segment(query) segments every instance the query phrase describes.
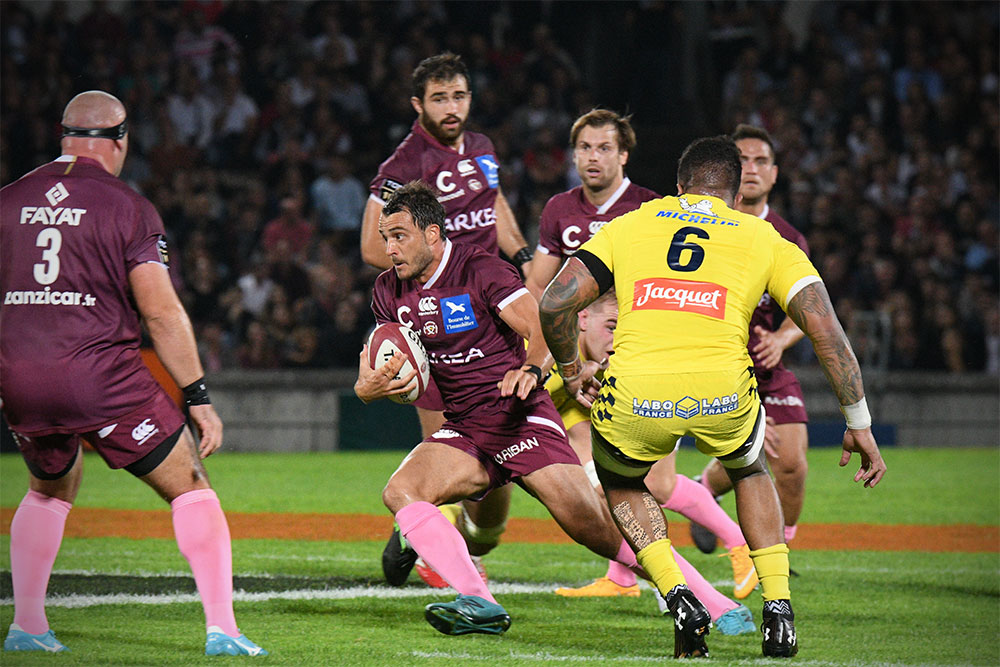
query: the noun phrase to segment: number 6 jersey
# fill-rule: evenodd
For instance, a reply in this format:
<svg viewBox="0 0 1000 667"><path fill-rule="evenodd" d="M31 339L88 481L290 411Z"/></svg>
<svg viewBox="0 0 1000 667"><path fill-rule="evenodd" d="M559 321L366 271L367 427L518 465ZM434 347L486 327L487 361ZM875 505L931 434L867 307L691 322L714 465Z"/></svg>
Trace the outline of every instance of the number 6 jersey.
<svg viewBox="0 0 1000 667"><path fill-rule="evenodd" d="M617 376L728 371L744 371L752 363L746 350L750 317L765 289L782 306L803 287L821 278L805 254L795 245L783 239L768 221L729 208L719 198L697 195L670 196L644 203L641 207L608 223L581 247L577 255L587 264L603 289L613 282L619 306L619 320L615 335L615 351L607 374Z"/></svg>
<svg viewBox="0 0 1000 667"><path fill-rule="evenodd" d="M158 388L140 359L140 317L131 302L127 273L142 262L167 263L163 224L152 204L91 159L63 155L0 190L0 355L2 408L13 430L30 435L82 431L128 412L140 400L148 400Z"/></svg>

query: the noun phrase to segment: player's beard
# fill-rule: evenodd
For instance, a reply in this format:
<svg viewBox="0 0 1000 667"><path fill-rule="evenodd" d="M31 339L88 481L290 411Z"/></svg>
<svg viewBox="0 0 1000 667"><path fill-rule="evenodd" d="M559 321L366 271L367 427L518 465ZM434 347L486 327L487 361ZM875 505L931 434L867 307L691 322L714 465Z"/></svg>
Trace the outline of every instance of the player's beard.
<svg viewBox="0 0 1000 667"><path fill-rule="evenodd" d="M769 192L764 192L758 188L757 191L759 194L754 197L749 197L744 194L741 205L749 207L758 205L761 202L766 200L768 196Z"/></svg>
<svg viewBox="0 0 1000 667"><path fill-rule="evenodd" d="M433 260L433 254L429 246L425 246L402 266L396 265L394 267L398 278L402 280L416 280L421 276Z"/></svg>
<svg viewBox="0 0 1000 667"><path fill-rule="evenodd" d="M452 145L462 136L466 124L466 120L462 120L458 116L452 115L445 117L441 123L435 123L424 114L421 119L422 126L437 140L441 143L447 145ZM458 124L447 128L442 124L446 120L458 120Z"/></svg>

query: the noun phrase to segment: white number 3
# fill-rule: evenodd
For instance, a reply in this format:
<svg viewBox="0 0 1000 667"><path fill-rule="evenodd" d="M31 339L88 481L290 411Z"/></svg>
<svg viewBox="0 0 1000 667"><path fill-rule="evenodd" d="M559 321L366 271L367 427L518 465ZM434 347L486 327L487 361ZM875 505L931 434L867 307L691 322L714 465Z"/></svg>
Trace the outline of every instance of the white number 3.
<svg viewBox="0 0 1000 667"><path fill-rule="evenodd" d="M60 261L58 256L62 243L61 233L57 228L48 227L40 231L36 239L36 247L45 248L42 254L43 262L34 264L33 273L35 280L42 285L50 285L57 279L60 269Z"/></svg>

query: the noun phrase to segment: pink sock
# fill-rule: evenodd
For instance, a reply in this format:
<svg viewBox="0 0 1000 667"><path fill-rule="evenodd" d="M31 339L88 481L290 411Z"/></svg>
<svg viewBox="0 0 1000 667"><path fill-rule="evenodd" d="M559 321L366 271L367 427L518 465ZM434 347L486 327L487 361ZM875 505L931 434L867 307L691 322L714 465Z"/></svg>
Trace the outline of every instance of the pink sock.
<svg viewBox="0 0 1000 667"><path fill-rule="evenodd" d="M786 544L792 540L793 540L797 532L797 524L789 526L788 525L784 526L784 536Z"/></svg>
<svg viewBox="0 0 1000 667"><path fill-rule="evenodd" d="M698 483L713 496L713 498L717 495L714 491L709 482L708 475L702 474L699 478ZM678 479L682 475L677 475Z"/></svg>
<svg viewBox="0 0 1000 667"><path fill-rule="evenodd" d="M213 489L199 489L182 494L171 502L174 531L179 549L190 565L205 613L206 627L217 626L227 635L236 636L240 634L235 620L232 599L233 588L230 534L227 522L216 494Z"/></svg>
<svg viewBox="0 0 1000 667"><path fill-rule="evenodd" d="M637 581L637 577L633 571L622 564L612 560L608 562L608 567L606 577L620 586L625 587L630 587L636 585Z"/></svg>
<svg viewBox="0 0 1000 667"><path fill-rule="evenodd" d="M738 524L715 502L714 498L704 485L695 482L689 478L678 474L672 495L664 507L679 513L689 519L704 526L717 535L727 549L745 544L746 541Z"/></svg>
<svg viewBox="0 0 1000 667"><path fill-rule="evenodd" d="M674 557L686 580L688 586L698 599L705 605L713 620L717 620L721 615L739 606L738 604L717 591L697 570L676 551L672 549Z"/></svg>
<svg viewBox="0 0 1000 667"><path fill-rule="evenodd" d="M22 500L12 520L10 530L10 557L15 607L14 622L24 631L30 634L43 634L49 630L44 606L47 587L53 565L60 547L66 519L72 505L62 500L29 490Z"/></svg>
<svg viewBox="0 0 1000 667"><path fill-rule="evenodd" d="M633 575L648 580L651 578L638 563L634 552L627 542L623 539L617 555L613 562L614 562L630 571Z"/></svg>
<svg viewBox="0 0 1000 667"><path fill-rule="evenodd" d="M420 501L409 504L398 511L395 516L401 532L407 541L426 563L436 571L453 588L461 594L478 596L495 603L495 599L486 586L471 560L465 539L434 504Z"/></svg>

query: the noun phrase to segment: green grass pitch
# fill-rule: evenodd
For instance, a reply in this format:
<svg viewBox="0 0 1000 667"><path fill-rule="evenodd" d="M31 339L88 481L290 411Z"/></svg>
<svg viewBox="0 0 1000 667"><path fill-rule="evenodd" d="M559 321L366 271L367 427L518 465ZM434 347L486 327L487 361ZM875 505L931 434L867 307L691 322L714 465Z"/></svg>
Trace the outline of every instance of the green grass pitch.
<svg viewBox="0 0 1000 667"><path fill-rule="evenodd" d="M423 605L451 596L422 586L416 576L400 590L382 584L379 559L385 536L365 542L237 540L232 543L240 629L271 652L269 657L241 660L287 665L645 664L671 658L672 632L648 589L637 599L564 600L548 592L557 585L582 583L603 574L605 563L578 545L501 544L486 560L495 592L514 620L504 636L445 637L423 621ZM997 552L959 553L793 550L793 567L802 574L791 581L801 648L796 665L1000 665L1000 559ZM65 539L50 587L49 622L72 652L60 655L0 654L1 665L185 665L234 660L203 657L203 617L187 567L171 540L77 539ZM996 526L1000 521L1000 458L996 449L889 450L884 451L890 471L879 488L867 490L851 482L857 459L845 469L837 467L838 449L810 451L810 474L803 523L970 524ZM384 514L378 492L402 456L401 452L289 455L218 454L206 463L226 510L244 512L312 512ZM77 506L168 510L149 489L126 473L108 471L99 459L89 456ZM771 664L760 656L760 636L724 637L713 631L709 638L712 664ZM15 507L26 489L26 476L19 456L0 456L0 506ZM7 535L0 538L0 622L4 628L13 620ZM727 561L684 548L683 554L726 593ZM514 492L513 517L545 517L545 510L521 491ZM706 460L695 452L681 451L679 470L694 475ZM759 623L760 596L756 592L746 601Z"/></svg>

